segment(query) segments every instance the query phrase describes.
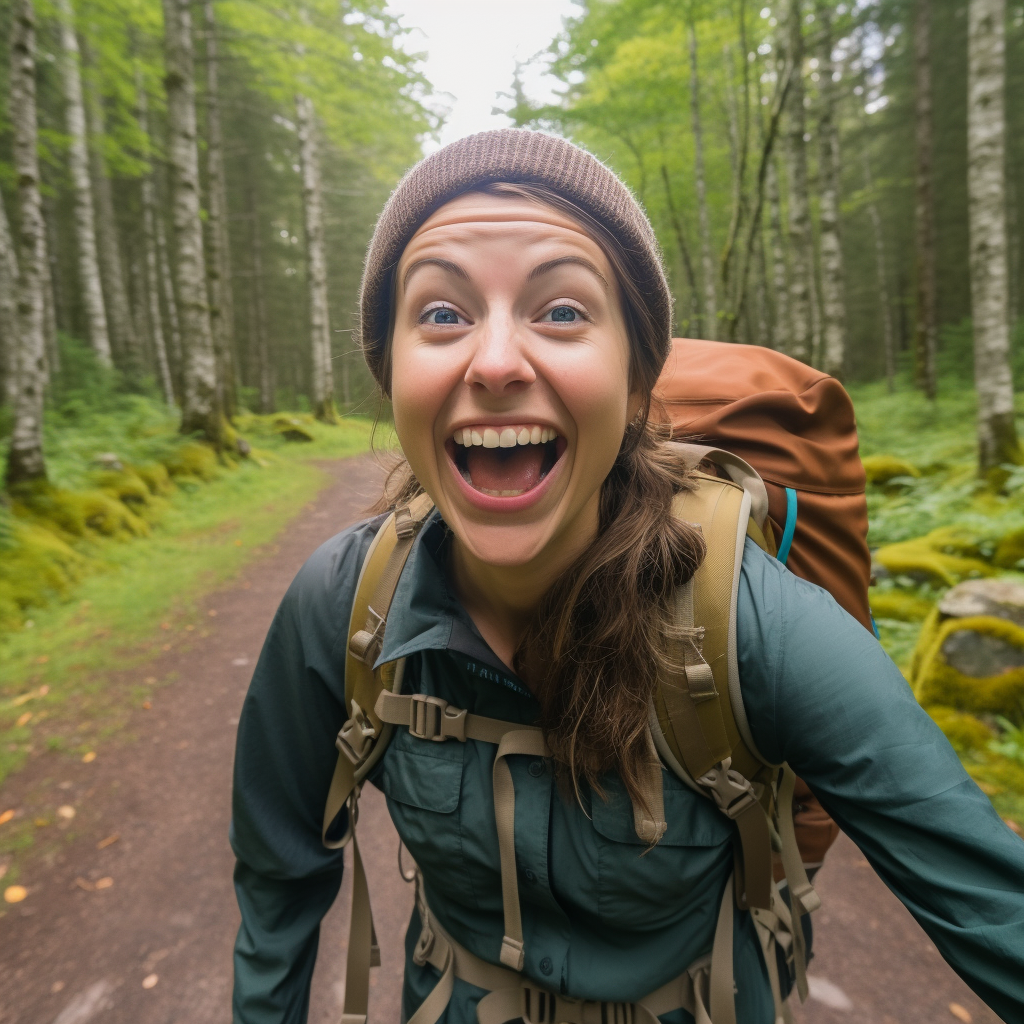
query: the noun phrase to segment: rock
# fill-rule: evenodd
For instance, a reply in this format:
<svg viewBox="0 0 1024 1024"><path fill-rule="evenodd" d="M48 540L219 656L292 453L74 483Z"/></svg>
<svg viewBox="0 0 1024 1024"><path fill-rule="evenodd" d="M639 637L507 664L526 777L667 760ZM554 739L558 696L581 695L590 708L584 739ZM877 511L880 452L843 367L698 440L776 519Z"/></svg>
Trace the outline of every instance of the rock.
<svg viewBox="0 0 1024 1024"><path fill-rule="evenodd" d="M1014 669L1024 667L1024 650L1000 638L972 630L958 630L948 634L941 646L942 655L949 666L965 676L979 678L998 676Z"/></svg>
<svg viewBox="0 0 1024 1024"><path fill-rule="evenodd" d="M917 467L907 461L894 456L886 455L863 456L862 460L867 480L870 484L884 484L896 478L903 477L918 478L921 474Z"/></svg>
<svg viewBox="0 0 1024 1024"><path fill-rule="evenodd" d="M964 618L978 616L992 616L1010 621L1024 627L1024 586L1005 579L981 579L966 581L954 587L943 596L938 606L942 615L953 618Z"/></svg>
<svg viewBox="0 0 1024 1024"><path fill-rule="evenodd" d="M121 471L123 468L123 464L120 459L115 453L108 452L97 454L93 459L93 463L107 470L116 471Z"/></svg>
<svg viewBox="0 0 1024 1024"><path fill-rule="evenodd" d="M243 457L248 457L252 451L250 443L244 438L238 437L235 442L238 453Z"/></svg>

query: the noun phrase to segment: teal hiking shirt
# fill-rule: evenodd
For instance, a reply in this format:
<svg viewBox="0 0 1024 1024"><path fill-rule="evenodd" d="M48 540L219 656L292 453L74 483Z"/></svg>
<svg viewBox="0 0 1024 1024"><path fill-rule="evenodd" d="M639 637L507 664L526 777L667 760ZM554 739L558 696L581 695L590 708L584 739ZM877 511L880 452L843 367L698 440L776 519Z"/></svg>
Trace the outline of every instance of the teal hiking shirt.
<svg viewBox="0 0 1024 1024"><path fill-rule="evenodd" d="M1024 1022L1024 843L1003 824L876 640L823 590L794 576L748 540L740 580L736 637L743 699L754 739L765 758L790 764L919 922L947 961L1006 1022ZM323 545L302 568L283 600L265 642L241 715L236 752L231 840L236 857L235 884L242 920L235 948L235 1024L305 1024L321 919L339 891L343 853L322 847L320 823L336 756L335 738L344 720L344 670L349 614L362 559L381 519L354 526ZM604 779L605 801L585 790L581 804L562 797L546 760L516 755L509 758L515 790L515 844L525 943L525 974L540 986L580 999L634 1001L662 985L711 949L718 907L732 864L732 825L711 802L664 771L667 833L651 851L635 836L631 805L618 777ZM427 901L447 932L476 955L497 964L504 927L492 787L493 745L475 741L426 743L399 728L371 780L383 790L397 830L424 874ZM486 645L450 588L446 567L450 535L436 513L417 539L394 598L380 662L406 657L405 690L436 695L474 714L532 724L538 711L535 699ZM772 1024L773 1008L767 974L749 915L736 911L734 946L737 1024ZM437 971L410 958L421 927L414 913L407 939L404 1015L409 1017L437 982ZM481 991L457 979L445 1024L473 1024ZM681 1009L662 1018L665 1024L693 1024Z"/></svg>

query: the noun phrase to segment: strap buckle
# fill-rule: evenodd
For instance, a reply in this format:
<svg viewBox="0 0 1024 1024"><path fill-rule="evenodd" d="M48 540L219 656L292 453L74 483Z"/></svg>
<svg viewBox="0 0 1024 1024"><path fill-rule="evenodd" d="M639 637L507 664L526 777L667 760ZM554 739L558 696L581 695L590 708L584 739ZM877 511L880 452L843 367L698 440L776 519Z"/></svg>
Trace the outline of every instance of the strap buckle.
<svg viewBox="0 0 1024 1024"><path fill-rule="evenodd" d="M451 707L447 701L435 696L423 694L412 694L410 702L409 734L418 739L441 742L451 739L456 739L461 742L466 742L466 710Z"/></svg>
<svg viewBox="0 0 1024 1024"><path fill-rule="evenodd" d="M369 752L371 742L376 735L376 731L354 698L351 702L352 710L352 715L343 725L336 738L336 748L342 753L355 765L359 765Z"/></svg>
<svg viewBox="0 0 1024 1024"><path fill-rule="evenodd" d="M349 642L349 651L356 658L371 667L382 649L387 617L382 616L370 606L368 610L366 627L373 626L372 630L365 627L353 634Z"/></svg>
<svg viewBox="0 0 1024 1024"><path fill-rule="evenodd" d="M572 999L534 986L524 980L521 989L520 1014L523 1024L636 1024L636 1003L583 1000Z"/></svg>
<svg viewBox="0 0 1024 1024"><path fill-rule="evenodd" d="M699 784L709 790L719 809L731 819L735 819L758 800L750 781L738 772L731 769L731 757L725 759L696 780Z"/></svg>

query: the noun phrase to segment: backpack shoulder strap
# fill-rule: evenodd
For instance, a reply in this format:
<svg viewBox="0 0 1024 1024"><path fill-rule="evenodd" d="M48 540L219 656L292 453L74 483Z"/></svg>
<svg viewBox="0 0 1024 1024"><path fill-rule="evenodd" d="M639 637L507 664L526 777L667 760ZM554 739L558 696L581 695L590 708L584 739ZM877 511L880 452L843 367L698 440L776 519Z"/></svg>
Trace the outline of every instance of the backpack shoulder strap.
<svg viewBox="0 0 1024 1024"><path fill-rule="evenodd" d="M347 717L335 741L339 754L326 803L322 828L322 843L329 848L338 848L347 844L352 834L354 816L350 814L347 829L341 837L328 839L328 830L365 776L382 755L390 738L392 727L381 722L375 709L378 695L384 689L400 689L402 663L384 665L375 672L373 666L381 651L388 612L401 575L417 533L433 507L429 496L421 494L407 505L401 506L384 521L366 553L357 584L349 622L345 672L345 697Z"/></svg>

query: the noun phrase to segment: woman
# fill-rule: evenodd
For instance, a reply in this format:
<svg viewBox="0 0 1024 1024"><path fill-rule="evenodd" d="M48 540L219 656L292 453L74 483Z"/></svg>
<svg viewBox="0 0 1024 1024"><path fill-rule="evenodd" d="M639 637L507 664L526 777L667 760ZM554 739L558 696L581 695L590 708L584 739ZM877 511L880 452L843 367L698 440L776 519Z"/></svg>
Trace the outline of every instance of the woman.
<svg viewBox="0 0 1024 1024"><path fill-rule="evenodd" d="M515 790L515 861L524 940L522 971L539 990L594 1001L638 1002L708 953L733 860L731 823L671 773L663 772L667 830L655 844L637 839L631 805L644 800L642 775L649 762L648 705L673 637L671 596L691 577L704 552L700 533L671 515L672 496L688 486L687 473L646 422L652 389L669 349L671 303L651 225L623 185L595 159L565 141L532 132L504 129L455 142L412 169L385 207L369 249L362 294L363 346L369 367L393 403L396 428L411 475L402 492L426 491L437 510L417 537L392 604L379 662L406 658L404 692L432 694L476 715L543 726L551 758L508 757ZM748 541L740 580L737 631L743 702L754 740L767 760L790 763L916 917L954 968L1007 1021L1024 1019L1024 844L1004 826L874 639L821 590L796 578ZM341 885L342 855L321 845L320 821L344 710L344 656L355 583L379 519L347 529L315 553L294 581L273 623L247 698L239 729L232 836L242 923L236 947L235 1019L246 1024L304 1021L320 921ZM384 790L396 828L423 872L425 898L439 927L489 965L505 963L502 891L492 780L495 746L477 741L424 744L399 727L371 779ZM735 1014L740 1024L767 1024L775 1018L768 975L749 912L734 912ZM409 928L403 1014L409 1019L438 983L438 970L415 951L419 914ZM471 1024L484 991L457 977L443 1021ZM680 1007L661 1016L674 1023L693 1019Z"/></svg>

